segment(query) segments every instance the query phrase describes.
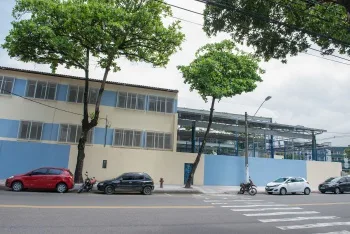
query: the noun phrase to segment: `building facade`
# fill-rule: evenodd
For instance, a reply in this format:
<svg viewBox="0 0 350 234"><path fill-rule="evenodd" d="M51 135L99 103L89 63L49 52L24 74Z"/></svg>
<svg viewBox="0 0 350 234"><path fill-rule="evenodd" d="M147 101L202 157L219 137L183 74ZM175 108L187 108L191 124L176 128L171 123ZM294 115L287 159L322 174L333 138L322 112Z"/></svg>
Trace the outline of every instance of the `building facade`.
<svg viewBox="0 0 350 234"><path fill-rule="evenodd" d="M77 145L81 131L81 125L83 106L83 96L84 82L83 78L0 67L0 109L0 138L2 145L11 144L16 148L23 148L30 143L36 143L37 147L57 146L59 148ZM89 134L87 144L92 147L102 146L123 149L132 149L158 151L176 151L177 127L177 91L165 89L118 83L108 82L102 97L100 111L100 118L98 124ZM4 174L20 171L28 169L25 164L20 162L29 158L40 161L30 164L34 166L41 166L41 157L33 157L34 151L20 152L22 155L6 154L1 156L2 167L8 167L17 163L18 169L10 170L2 170ZM100 84L99 80L92 80L90 84L88 101L89 101L89 112L93 112L97 97Z"/></svg>

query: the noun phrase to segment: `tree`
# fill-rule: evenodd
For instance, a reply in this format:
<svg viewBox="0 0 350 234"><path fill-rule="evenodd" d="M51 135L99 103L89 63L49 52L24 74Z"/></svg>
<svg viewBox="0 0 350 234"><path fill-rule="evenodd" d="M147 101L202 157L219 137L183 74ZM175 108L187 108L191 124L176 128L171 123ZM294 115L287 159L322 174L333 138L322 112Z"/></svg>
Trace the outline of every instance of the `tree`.
<svg viewBox="0 0 350 234"><path fill-rule="evenodd" d="M345 154L344 157L349 158L350 158L350 148L346 148L344 151Z"/></svg>
<svg viewBox="0 0 350 234"><path fill-rule="evenodd" d="M187 66L178 66L178 68L182 73L185 83L189 84L191 91L196 90L205 102L207 102L209 96L211 99L211 105L208 125L204 137L193 165L192 170L185 186L186 188L190 188L197 167L206 144L207 137L210 131L213 119L214 107L216 101L219 101L223 98L229 98L243 93L244 92L251 92L257 87L256 83L262 81L259 74L264 72L258 65L259 60L251 55L238 50L234 43L228 40L225 40L219 43L208 44L198 50L195 55L195 59Z"/></svg>
<svg viewBox="0 0 350 234"><path fill-rule="evenodd" d="M339 53L350 55L350 1L342 0L268 0L264 1L244 0L229 1L225 0L197 0L207 3L204 13L204 29L207 34L211 36L221 32L226 32L231 34L233 40L254 47L256 55L261 56L267 61L272 58L279 59L285 63L288 55L295 56L299 53L305 51L314 43L321 47L321 54L332 54L337 49Z"/></svg>
<svg viewBox="0 0 350 234"><path fill-rule="evenodd" d="M168 62L170 56L178 50L184 38L184 34L181 33L178 21L167 26L163 25L162 18L172 15L170 7L164 4L162 0L158 1L148 0L17 0L13 12L15 21L11 22L13 26L2 47L6 49L10 56L25 62L32 62L42 64L50 64L54 73L59 65L64 65L67 69L72 67L84 70L85 76L85 85L83 103L82 133L79 140L77 162L75 172L75 182L83 182L82 173L85 154L85 148L88 132L98 124L100 109L100 104L106 81L110 70L115 72L121 69L116 61L121 58L125 58L130 61L150 63L154 66L164 67ZM89 70L92 58L96 60L98 65L103 68L104 72L95 105L94 112L89 114L88 108L89 80Z"/></svg>

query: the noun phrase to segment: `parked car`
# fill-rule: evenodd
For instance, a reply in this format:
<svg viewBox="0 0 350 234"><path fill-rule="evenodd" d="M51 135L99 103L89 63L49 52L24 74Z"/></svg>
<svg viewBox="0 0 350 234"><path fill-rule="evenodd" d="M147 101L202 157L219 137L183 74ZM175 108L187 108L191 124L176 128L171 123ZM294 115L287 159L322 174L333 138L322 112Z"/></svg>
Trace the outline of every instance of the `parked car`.
<svg viewBox="0 0 350 234"><path fill-rule="evenodd" d="M151 195L153 190L154 190L154 183L152 178L146 173L124 173L116 178L108 180L103 181L99 183L98 183L97 187L99 191L103 191L106 194L112 194L116 192L140 192L143 194L147 195Z"/></svg>
<svg viewBox="0 0 350 234"><path fill-rule="evenodd" d="M265 188L266 192L269 194L277 194L284 195L288 193L293 193L291 194L298 193L305 193L303 194L308 195L311 193L311 189L309 184L304 178L298 177L281 177L272 182L268 183Z"/></svg>
<svg viewBox="0 0 350 234"><path fill-rule="evenodd" d="M64 193L73 188L74 186L73 174L67 169L62 168L44 167L26 173L9 177L6 181L6 186L12 189L13 191L18 192L24 189L40 189L55 190L60 193Z"/></svg>
<svg viewBox="0 0 350 234"><path fill-rule="evenodd" d="M324 182L320 184L318 188L321 193L332 192L336 194L347 192L350 192L350 177L346 176L344 176L342 177L330 178L328 179Z"/></svg>

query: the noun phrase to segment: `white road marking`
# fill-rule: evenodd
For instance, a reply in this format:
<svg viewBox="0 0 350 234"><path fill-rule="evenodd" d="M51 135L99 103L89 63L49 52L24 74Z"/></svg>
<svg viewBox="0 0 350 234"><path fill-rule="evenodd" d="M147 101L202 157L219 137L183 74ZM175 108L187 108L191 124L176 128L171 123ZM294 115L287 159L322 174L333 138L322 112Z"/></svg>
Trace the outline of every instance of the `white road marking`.
<svg viewBox="0 0 350 234"><path fill-rule="evenodd" d="M169 196L173 196L171 194L165 193L165 195Z"/></svg>
<svg viewBox="0 0 350 234"><path fill-rule="evenodd" d="M318 234L350 234L350 232L345 230L341 231L334 232L322 233L315 233Z"/></svg>
<svg viewBox="0 0 350 234"><path fill-rule="evenodd" d="M281 204L272 204L268 205L264 204L257 204L255 205L239 205L235 206L237 205L233 206L222 206L220 207L227 208L242 208L257 207L285 207L289 205Z"/></svg>
<svg viewBox="0 0 350 234"><path fill-rule="evenodd" d="M204 200L204 202L248 202L245 200ZM249 200L249 202L254 202L252 201L256 202L260 202L264 200Z"/></svg>
<svg viewBox="0 0 350 234"><path fill-rule="evenodd" d="M263 208L247 209L230 209L233 211L243 212L254 211L260 211L277 210L299 210L304 208L296 207L273 207L271 208Z"/></svg>
<svg viewBox="0 0 350 234"><path fill-rule="evenodd" d="M257 220L264 223L279 222L285 222L296 221L313 220L323 220L325 219L330 220L339 218L340 217L332 216L315 216L311 217L295 217L291 218L275 219L267 219Z"/></svg>
<svg viewBox="0 0 350 234"><path fill-rule="evenodd" d="M292 230L301 229L318 228L324 227L341 226L350 226L350 222L333 222L329 223L323 223L309 224L301 225L283 226L278 226L276 227L282 230Z"/></svg>
<svg viewBox="0 0 350 234"><path fill-rule="evenodd" d="M287 215L292 214L290 215L297 214L316 214L320 212L314 211L298 211L296 212L282 212L266 213L262 213L246 214L243 215L247 216L274 216L283 215Z"/></svg>
<svg viewBox="0 0 350 234"><path fill-rule="evenodd" d="M210 203L213 205L222 205L227 204L229 203Z"/></svg>

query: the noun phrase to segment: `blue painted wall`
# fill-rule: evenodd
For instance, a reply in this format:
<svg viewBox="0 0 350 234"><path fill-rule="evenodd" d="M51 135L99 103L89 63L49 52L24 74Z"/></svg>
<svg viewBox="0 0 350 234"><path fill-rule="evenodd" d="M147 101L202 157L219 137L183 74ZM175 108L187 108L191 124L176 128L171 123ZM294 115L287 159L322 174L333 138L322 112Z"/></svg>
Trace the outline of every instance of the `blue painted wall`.
<svg viewBox="0 0 350 234"><path fill-rule="evenodd" d="M17 174L25 173L34 169L41 167L47 166L58 167L62 167L67 168L69 159L70 147L69 145L62 145L28 142L0 141L0 179L5 179L12 175Z"/></svg>
<svg viewBox="0 0 350 234"><path fill-rule="evenodd" d="M111 91L105 90L102 95L101 101L101 105L107 106L116 107L117 99L117 93L113 91Z"/></svg>
<svg viewBox="0 0 350 234"><path fill-rule="evenodd" d="M204 185L215 185L230 186L234 186L238 185L243 182L244 178L244 157L223 156L209 155L205 155L204 160Z"/></svg>
<svg viewBox="0 0 350 234"><path fill-rule="evenodd" d="M42 136L42 140L51 141L57 141L58 139L59 124L55 124L45 123L43 129Z"/></svg>
<svg viewBox="0 0 350 234"><path fill-rule="evenodd" d="M228 156L205 155L204 160L204 185L238 186L245 180L245 176L244 157ZM257 158L249 157L249 174L254 183L258 186L264 186L269 182L283 176L298 176L306 178L307 174L306 169L306 161L294 160L285 160L275 159Z"/></svg>
<svg viewBox="0 0 350 234"><path fill-rule="evenodd" d="M94 142L92 143L97 144L104 145L105 141L105 128L101 128L95 127L94 130L93 134L94 134L93 138ZM112 145L113 137L113 129L107 129L106 145Z"/></svg>
<svg viewBox="0 0 350 234"><path fill-rule="evenodd" d="M13 93L21 96L25 96L25 92L26 86L27 81L23 79L19 79L17 78L16 77L15 82L13 89Z"/></svg>
<svg viewBox="0 0 350 234"><path fill-rule="evenodd" d="M18 133L19 129L19 122L18 120L0 119L0 137L13 138L17 138Z"/></svg>
<svg viewBox="0 0 350 234"><path fill-rule="evenodd" d="M61 101L66 101L68 89L68 85L58 84L57 89L56 96L56 100Z"/></svg>
<svg viewBox="0 0 350 234"><path fill-rule="evenodd" d="M250 176L254 183L258 186L264 186L268 183L280 177L285 176L289 176L302 177L306 179L307 175L306 166L306 161L300 160L273 159L269 158L249 158Z"/></svg>

